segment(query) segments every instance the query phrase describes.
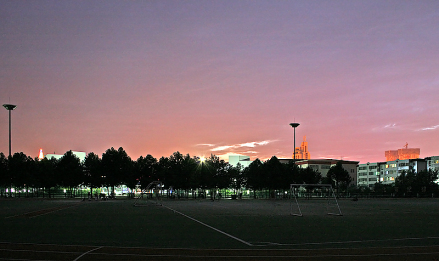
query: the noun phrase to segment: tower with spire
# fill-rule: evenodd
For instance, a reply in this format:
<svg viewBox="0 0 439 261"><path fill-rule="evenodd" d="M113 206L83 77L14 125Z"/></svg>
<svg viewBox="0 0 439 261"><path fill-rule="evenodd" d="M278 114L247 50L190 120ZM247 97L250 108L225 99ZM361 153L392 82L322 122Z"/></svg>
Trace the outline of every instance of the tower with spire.
<svg viewBox="0 0 439 261"><path fill-rule="evenodd" d="M296 159L310 159L310 153L308 150L308 143L306 140L306 136L304 136L303 141L300 147L296 147L295 150L295 155Z"/></svg>

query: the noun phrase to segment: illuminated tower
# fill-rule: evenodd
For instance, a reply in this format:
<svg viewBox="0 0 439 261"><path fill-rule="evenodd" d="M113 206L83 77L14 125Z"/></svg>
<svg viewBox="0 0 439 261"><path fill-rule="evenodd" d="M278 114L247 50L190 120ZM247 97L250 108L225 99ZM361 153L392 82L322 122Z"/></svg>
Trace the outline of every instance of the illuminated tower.
<svg viewBox="0 0 439 261"><path fill-rule="evenodd" d="M40 148L38 159L41 160L44 158L43 150L41 149Z"/></svg>
<svg viewBox="0 0 439 261"><path fill-rule="evenodd" d="M306 140L306 136L304 136L303 142L302 142L300 147L296 147L295 150L295 154L294 152L293 158L298 159L310 159L310 154L308 150L308 143Z"/></svg>

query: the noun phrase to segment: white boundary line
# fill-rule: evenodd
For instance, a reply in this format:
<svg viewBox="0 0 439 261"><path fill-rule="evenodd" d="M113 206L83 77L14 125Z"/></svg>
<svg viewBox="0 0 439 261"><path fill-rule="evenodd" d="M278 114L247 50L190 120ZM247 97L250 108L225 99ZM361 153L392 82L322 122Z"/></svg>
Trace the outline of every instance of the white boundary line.
<svg viewBox="0 0 439 261"><path fill-rule="evenodd" d="M306 255L298 253L294 253L294 251L302 251L317 250L315 249L297 249L293 250L289 249L273 250L276 251L293 251L293 254L269 255L256 255L252 254L248 255L247 249L245 255L211 255L213 254L206 255L180 254L182 253L174 254L143 254L121 253L92 253L104 247L98 247L82 254L72 261L76 261L88 254L92 256L100 255L105 256L133 257L140 258L162 257L191 258L223 258L227 259L234 258L253 258L257 259L266 258L313 258L336 257L371 257L408 256L431 255L435 255L439 254L437 251L427 252L415 252L383 253L357 254L327 254L323 253L315 255ZM16 252L18 252L52 253L71 254L76 252L54 251L43 251L21 250L15 250L3 249L2 250ZM351 248L342 248L339 250L356 250ZM253 251L266 251L266 249L254 249ZM239 249L234 249L231 251L239 251ZM334 250L330 248L325 250ZM28 259L19 259L23 261ZM422 248L426 246L418 246ZM397 247L401 249L405 247ZM224 249L225 252L228 249Z"/></svg>
<svg viewBox="0 0 439 261"><path fill-rule="evenodd" d="M295 254L275 255L274 256L268 255L238 255L234 256L228 255L212 255L210 254L205 256L201 255L191 255L193 254L185 255L180 253L178 254L142 254L120 253L109 253L105 252L101 253L92 253L106 246L99 246L101 247L82 245L70 245L48 244L18 243L1 242L0 243L3 244L33 245L64 246L96 247L94 248L82 254L72 261L76 261L87 254L94 255L134 257L140 258L143 257L182 257L186 258L190 257L197 258L223 258L227 259L232 258L254 258L258 259L263 258L313 258L336 257L377 257L390 256L435 255L439 254L437 251L427 252L410 252L406 253L402 252L398 253L382 253L360 254L326 254L324 253L316 255L304 255L299 253ZM255 249L249 250L258 252L270 250L279 251L293 251L328 250L332 250L336 249L343 250L353 250L357 249L361 250L363 248L326 248L324 249ZM50 253L74 253L76 252L64 251L48 251L16 250L3 249L1 250L23 252L27 251L41 253L45 252ZM235 251L243 251L247 253L248 249L218 249L224 251L230 250ZM435 247L439 245L432 245L428 246L409 246L414 248ZM389 248L387 249L405 248L405 246L400 246L398 247L378 247L380 249ZM121 247L109 246L112 247L122 249L131 248L133 247ZM145 249L144 247L136 247L134 248ZM167 248L159 248L156 250L163 249L169 249ZM377 247L372 247L371 249L376 249ZM172 250L176 248L168 248Z"/></svg>
<svg viewBox="0 0 439 261"><path fill-rule="evenodd" d="M100 249L104 247L102 246L95 248L86 252L85 252L79 256L75 259L72 261L76 261L78 260L82 257L92 252Z"/></svg>
<svg viewBox="0 0 439 261"><path fill-rule="evenodd" d="M339 241L319 242L315 242L295 244L289 244L269 242L254 242L253 244L249 243L252 246L261 246L259 244L264 244L264 246L272 245L275 246L294 246L317 245L333 244L360 243L376 242L395 241L425 240L435 239L439 239L439 237L421 237L417 238L401 238L389 239L367 240ZM55 244L33 243L24 243L10 242L0 241L0 250L5 250L1 245L13 244L14 245L30 245L45 246L49 246L76 247L86 247L90 248L93 247L97 249L105 247L116 248L120 249L135 248L144 249L145 247L133 246L116 246L112 245L104 246L89 245L63 244ZM431 245L389 246L376 246L364 247L369 249L374 249L378 248L380 249L387 248L392 249L396 248L417 247L421 248L426 247L439 247L439 245L433 244L435 245ZM314 248L297 248L291 249L287 248L285 249L268 249L269 250L283 251L296 250L318 250ZM165 250L171 250L194 249L192 248L154 248L146 247L148 249ZM222 248L218 250L244 251L248 251L250 249L236 249ZM365 248L363 247L358 248L344 247L338 247L334 248L324 248L327 249L360 249ZM252 249L252 251L266 251L267 249L265 248L263 249ZM72 252L68 251L52 251L54 252L65 252L74 253L75 251ZM34 252L52 252L50 251L40 250ZM177 211L180 214L189 218L192 219L192 218Z"/></svg>
<svg viewBox="0 0 439 261"><path fill-rule="evenodd" d="M48 214L56 212L62 210L70 208L75 207L81 204L82 203L76 203L78 204L73 204L69 206L64 207L52 208L48 208L40 210L33 211L22 214L20 214L12 216L5 217L5 219L15 218L18 217L25 216L29 214L46 210L50 210L47 212L45 212L34 216L28 217L29 219L32 218L37 217Z"/></svg>
<svg viewBox="0 0 439 261"><path fill-rule="evenodd" d="M402 241L426 240L433 239L439 239L439 237L431 237L417 238L413 237L415 238L404 238L386 239L366 240L362 240L340 241L318 242L301 243L289 244L285 243L265 242L253 242L253 246L297 246L316 245L322 245L341 244L345 244L350 243L348 244L357 243L366 243L381 242ZM399 247L394 247L396 248L400 247L398 246Z"/></svg>
<svg viewBox="0 0 439 261"><path fill-rule="evenodd" d="M172 211L192 220L205 226L216 231L225 235L242 243L248 246L254 246L254 245L250 243L238 238L227 233L211 226L204 223L196 219L182 213L178 211L164 205L161 205L164 207Z"/></svg>

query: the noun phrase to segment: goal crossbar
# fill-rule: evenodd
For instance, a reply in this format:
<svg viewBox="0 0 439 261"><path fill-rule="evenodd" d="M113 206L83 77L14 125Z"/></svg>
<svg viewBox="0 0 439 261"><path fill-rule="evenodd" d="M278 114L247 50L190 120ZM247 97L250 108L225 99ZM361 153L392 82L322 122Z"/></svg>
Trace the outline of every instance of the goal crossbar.
<svg viewBox="0 0 439 261"><path fill-rule="evenodd" d="M297 195L296 190L301 187L316 187L327 188L330 194L327 198L327 209L328 215L342 216L343 215L341 211L340 207L333 189L331 184L290 184L290 191L294 198L298 211L298 213L293 213L293 202L291 202L290 207L291 207L290 214L290 215L303 217L301 216L303 216L299 203L297 199ZM328 205L330 204L329 200L330 196L334 199L339 213L335 213L329 212Z"/></svg>
<svg viewBox="0 0 439 261"><path fill-rule="evenodd" d="M162 189L163 185L161 181L154 181L150 183L149 183L146 188L142 189L140 194L136 199L134 203L134 206L142 206L139 204L139 200L143 199L143 197L145 194L149 194L151 189L158 187L159 189L159 194ZM162 204L157 201L161 199L159 195L157 195L157 199L155 203L159 205L161 205ZM147 197L147 201L148 203L148 199Z"/></svg>

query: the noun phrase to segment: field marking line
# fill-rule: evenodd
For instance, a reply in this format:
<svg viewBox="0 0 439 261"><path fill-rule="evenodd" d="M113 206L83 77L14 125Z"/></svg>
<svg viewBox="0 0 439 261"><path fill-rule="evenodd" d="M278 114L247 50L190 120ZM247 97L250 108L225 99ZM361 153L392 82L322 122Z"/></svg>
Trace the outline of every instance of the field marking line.
<svg viewBox="0 0 439 261"><path fill-rule="evenodd" d="M247 255L249 254L241 255L216 255L212 254L198 255L189 254L191 255L179 254L122 254L100 253L91 253L90 255L94 256L99 255L107 256L109 255L113 256L128 257L135 257L139 258L144 257L148 257L152 258L163 257L167 258L171 257L180 258L192 258L197 259L204 258L202 259L217 258L230 259L235 258L239 259L244 257L247 258L253 258L257 259L266 258L272 259L281 258L295 258L293 259L302 258L316 258L341 257L389 257L404 256L431 255L435 255L439 254L439 252L413 252L409 253L398 253L360 254L335 254L303 255L273 255L275 256L267 255Z"/></svg>
<svg viewBox="0 0 439 261"><path fill-rule="evenodd" d="M79 254L83 252L73 251L64 251L46 250L39 250L21 249L12 249L0 248L1 251L18 252L23 252L40 253L52 253L69 254ZM1 261L1 257L0 259Z"/></svg>
<svg viewBox="0 0 439 261"><path fill-rule="evenodd" d="M298 243L287 243L265 242L252 242L253 246L295 246L316 245L325 245L338 244L365 243L382 242L401 241L420 240L439 239L439 237L427 237L419 238L413 237L411 238L406 238L384 239L379 239L373 240L375 239L367 240L361 240L339 241L318 242Z"/></svg>
<svg viewBox="0 0 439 261"><path fill-rule="evenodd" d="M82 203L75 203L77 204L72 204L67 206L63 206L51 208L48 208L40 210L33 211L25 213L12 216L5 217L5 219L13 218L18 217L30 215L30 214L35 213L42 212L43 213L28 217L28 218L32 218L48 214L61 210L66 209L80 205ZM46 212L43 211L48 211Z"/></svg>
<svg viewBox="0 0 439 261"><path fill-rule="evenodd" d="M83 253L84 254L82 254L72 261L76 261L78 260L84 256L92 252L100 249L104 247L102 246L95 248Z"/></svg>
<svg viewBox="0 0 439 261"><path fill-rule="evenodd" d="M164 205L161 205L164 207L172 211L192 220L205 226L209 228L225 235L242 243L249 246L253 246L252 244L236 237L218 229L202 222L198 220L180 212Z"/></svg>

